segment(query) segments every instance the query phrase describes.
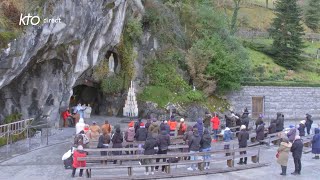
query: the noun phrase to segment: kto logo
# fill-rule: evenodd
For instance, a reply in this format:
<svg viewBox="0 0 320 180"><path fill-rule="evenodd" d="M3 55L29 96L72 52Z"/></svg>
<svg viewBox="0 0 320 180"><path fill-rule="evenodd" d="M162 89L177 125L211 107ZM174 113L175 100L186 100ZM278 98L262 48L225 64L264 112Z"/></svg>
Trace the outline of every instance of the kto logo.
<svg viewBox="0 0 320 180"><path fill-rule="evenodd" d="M29 25L29 24L33 25L37 25L39 24L41 20L39 16L31 16L29 13L27 16L23 16L23 15L21 12L20 18L19 25Z"/></svg>

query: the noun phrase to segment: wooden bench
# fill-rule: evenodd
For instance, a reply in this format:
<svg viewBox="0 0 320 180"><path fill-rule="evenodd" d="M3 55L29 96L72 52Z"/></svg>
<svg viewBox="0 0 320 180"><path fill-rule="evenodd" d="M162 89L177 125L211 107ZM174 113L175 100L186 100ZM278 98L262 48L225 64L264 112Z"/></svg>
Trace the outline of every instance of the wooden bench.
<svg viewBox="0 0 320 180"><path fill-rule="evenodd" d="M85 169L89 171L89 178L92 174L92 169L102 169L127 168L128 172L128 176L132 176L132 169L137 167L156 166L166 166L166 171L169 175L171 172L171 167L174 166L192 164L198 164L199 170L202 171L204 170L204 162L214 162L223 160L227 160L228 166L233 167L234 165L234 159L239 158L247 157L251 157L253 163L259 162L259 158L260 148L239 148L239 149L212 151L207 152L187 153L162 154L150 155L131 155L109 156L91 156L81 158L80 156L78 159L80 161L84 161L84 160L88 161L93 160L98 161L113 160L124 161L128 161L131 163L128 165L108 166L104 165L96 166L91 166L80 168L81 169ZM223 154L223 157L214 157L207 160L201 159L203 160L197 160L181 161L177 163L172 163L168 162L164 163L154 163L146 165L142 165L132 164L132 161L135 161L145 159L157 159L157 158L161 159L165 158L166 159L178 157L183 158L181 157L194 156L198 156L196 157L207 155L209 154L211 155L214 154ZM242 151L249 151L247 154L235 155L235 153ZM230 156L225 156L226 153L233 154ZM258 152L249 152L253 150Z"/></svg>

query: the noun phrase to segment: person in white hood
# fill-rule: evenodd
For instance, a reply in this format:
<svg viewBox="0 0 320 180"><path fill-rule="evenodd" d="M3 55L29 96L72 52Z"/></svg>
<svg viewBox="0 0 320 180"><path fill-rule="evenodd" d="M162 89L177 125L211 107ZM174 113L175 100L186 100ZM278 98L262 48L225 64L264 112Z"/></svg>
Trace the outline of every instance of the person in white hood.
<svg viewBox="0 0 320 180"><path fill-rule="evenodd" d="M84 130L85 126L84 119L82 118L80 118L78 123L76 125L76 133L77 135L80 131Z"/></svg>

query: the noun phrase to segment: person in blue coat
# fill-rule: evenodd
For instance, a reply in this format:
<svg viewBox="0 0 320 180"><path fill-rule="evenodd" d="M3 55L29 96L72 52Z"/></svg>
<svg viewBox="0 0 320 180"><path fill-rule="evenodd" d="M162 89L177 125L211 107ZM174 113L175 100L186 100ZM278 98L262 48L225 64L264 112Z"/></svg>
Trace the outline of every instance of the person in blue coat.
<svg viewBox="0 0 320 180"><path fill-rule="evenodd" d="M320 149L320 130L319 128L315 128L315 135L313 136L312 143L312 153L315 154L315 158L314 156L313 159L319 159Z"/></svg>
<svg viewBox="0 0 320 180"><path fill-rule="evenodd" d="M204 127L202 118L198 118L197 123L194 125L195 126L193 127L198 129L199 136L202 137L203 135L203 128L204 130L203 126Z"/></svg>

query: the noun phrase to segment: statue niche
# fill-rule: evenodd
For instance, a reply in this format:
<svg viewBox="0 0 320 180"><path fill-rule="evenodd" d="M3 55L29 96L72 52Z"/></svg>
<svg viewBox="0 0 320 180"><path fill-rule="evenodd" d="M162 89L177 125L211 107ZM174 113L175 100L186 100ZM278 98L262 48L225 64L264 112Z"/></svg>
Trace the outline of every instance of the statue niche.
<svg viewBox="0 0 320 180"><path fill-rule="evenodd" d="M111 75L117 73L118 73L119 69L118 64L119 64L118 57L116 53L111 51L108 51L106 55L106 59L108 59L108 65L109 75Z"/></svg>

